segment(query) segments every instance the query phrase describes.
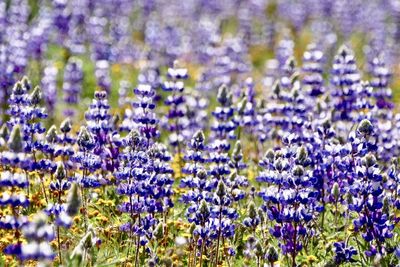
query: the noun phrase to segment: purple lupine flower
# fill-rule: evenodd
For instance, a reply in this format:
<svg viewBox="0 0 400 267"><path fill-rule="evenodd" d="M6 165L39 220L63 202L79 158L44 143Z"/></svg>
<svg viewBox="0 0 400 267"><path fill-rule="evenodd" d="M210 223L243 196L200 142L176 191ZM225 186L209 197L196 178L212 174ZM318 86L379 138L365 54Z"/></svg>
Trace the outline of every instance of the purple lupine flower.
<svg viewBox="0 0 400 267"><path fill-rule="evenodd" d="M40 149L40 141L36 140L35 135L39 134L43 134L46 130L42 124L41 120L47 118L48 114L45 108L41 107L42 97L42 93L40 87L35 87L29 96L28 100L30 104L23 111L23 115L26 120L24 126L23 125L24 140L26 144L25 148L28 152L33 151Z"/></svg>
<svg viewBox="0 0 400 267"><path fill-rule="evenodd" d="M202 257L208 253L204 250L206 245L211 245L212 241L215 237L213 225L211 221L211 216L210 203L213 195L212 191L215 187L215 182L207 173L207 159L205 153L206 146L204 133L201 131L196 132L191 141L184 157L186 163L182 170L182 171L186 176L180 180L180 187L189 189L182 195L181 200L188 205L185 214L189 222L193 224L192 235L190 241L193 246L199 247L200 254L200 261L202 261Z"/></svg>
<svg viewBox="0 0 400 267"><path fill-rule="evenodd" d="M333 121L342 120L346 121L352 119L350 115L353 110L354 104L357 98L356 92L356 87L360 82L360 74L356 65L355 58L352 51L343 45L339 50L337 54L334 59L332 70L331 81L333 88L331 91L334 99L334 114Z"/></svg>
<svg viewBox="0 0 400 267"><path fill-rule="evenodd" d="M44 212L49 216L54 216L54 224L57 229L58 250L59 256L59 261L62 262L61 241L60 243L61 237L60 227L67 228L67 229L72 226L73 218L78 212L81 204L81 200L78 193L78 187L76 183L74 183L71 188L71 184L67 179L67 173L64 168L62 163L59 163L55 175L56 181L52 181L50 185L51 190L59 196L56 203L48 205ZM64 202L63 196L68 189L69 193L67 198Z"/></svg>
<svg viewBox="0 0 400 267"><path fill-rule="evenodd" d="M17 243L7 244L3 251L6 254L20 256L22 240L21 242L19 231L27 222L27 217L22 215L22 208L25 208L29 206L29 201L23 190L15 190L18 189L23 189L29 187L29 182L26 174L17 172L16 169L23 166L26 156L24 152L21 129L19 125L15 125L13 128L8 141L8 145L9 151L3 151L1 154L1 162L12 168L11 171L3 171L0 176L0 187L3 189L9 189L11 193L4 192L0 199L0 207L10 207L12 214L2 217L0 221L0 229L9 230L14 231L15 241Z"/></svg>
<svg viewBox="0 0 400 267"><path fill-rule="evenodd" d="M31 88L29 80L25 77L21 81L16 83L13 88L10 96L8 100L9 106L8 113L11 117L7 124L11 128L17 125L23 125L26 120L24 115L23 117L23 111L26 110L29 105L29 98L28 94Z"/></svg>
<svg viewBox="0 0 400 267"><path fill-rule="evenodd" d="M227 139L233 139L236 137L234 132L237 127L237 124L234 119L234 114L235 110L233 106L233 97L231 93L226 85L222 85L218 91L217 100L219 104L212 113L215 119L211 127L213 134L213 138L221 142L225 140L226 144ZM229 146L227 144L226 148L229 150Z"/></svg>
<svg viewBox="0 0 400 267"><path fill-rule="evenodd" d="M243 221L244 226L248 228L254 233L255 233L257 226L261 223L261 219L258 213L257 212L254 202L250 202L249 206L248 207L248 211L247 216Z"/></svg>
<svg viewBox="0 0 400 267"><path fill-rule="evenodd" d="M79 164L79 167L84 173L77 178L78 183L83 187L97 187L101 185L99 181L96 176L90 174L101 168L101 157L93 152L93 151L96 146L96 142L92 134L88 131L86 127L81 126L76 142L79 147L79 152L75 153L74 157L72 159L75 163Z"/></svg>
<svg viewBox="0 0 400 267"><path fill-rule="evenodd" d="M186 118L188 123L186 129L182 132L183 136L188 140L190 136L197 132L199 130L207 128L208 124L208 116L207 109L209 105L209 101L196 92L189 95L185 95L185 100Z"/></svg>
<svg viewBox="0 0 400 267"><path fill-rule="evenodd" d="M89 8L89 2L91 1L85 0L73 0L68 3L70 3L71 11L69 21L69 26L68 39L66 43L67 48L74 54L82 54L86 51L85 42L88 40L86 27L87 19L87 15L90 13Z"/></svg>
<svg viewBox="0 0 400 267"><path fill-rule="evenodd" d="M283 69L284 65L287 64L289 58L293 57L294 45L294 41L288 38L283 38L278 44L276 48L275 54L279 65L278 66L279 69Z"/></svg>
<svg viewBox="0 0 400 267"><path fill-rule="evenodd" d="M374 125L369 121L365 119L359 123L357 130L350 135L348 147L341 150L341 161L337 163L339 177L347 177L346 182L344 178L338 179L338 183L349 190L348 195L347 205L349 212L357 214L353 222L355 232L360 234L365 241L367 245L364 252L366 256L373 257L378 254L383 257L386 255L386 251L384 241L392 237L393 224L384 207L386 195L385 188L389 186L384 179L378 163L374 155L377 151L376 138L376 131ZM349 159L346 164L345 155L348 154ZM340 174L339 171L347 175ZM338 191L335 195L339 195Z"/></svg>
<svg viewBox="0 0 400 267"><path fill-rule="evenodd" d="M29 42L28 51L30 56L35 60L42 61L43 57L46 53L49 40L50 30L51 32L52 21L50 11L47 9L39 9L39 13L32 24L29 30L30 35L29 36ZM43 70L39 69L40 73Z"/></svg>
<svg viewBox="0 0 400 267"><path fill-rule="evenodd" d="M148 140L137 132L131 131L124 141L125 149L120 155L121 159L121 164L116 172L118 194L126 196L125 201L120 204L118 208L122 212L130 214L130 220L120 226L120 229L128 233L130 238L136 238L136 243L135 245L137 250L141 247L152 248L148 243L150 239L158 238L158 235L153 232L153 227L158 224L159 220L158 215L166 214L169 208L173 206L171 199L173 179L171 178L172 170L168 163L171 158L163 145L157 144L149 145ZM137 216L139 220L133 220Z"/></svg>
<svg viewBox="0 0 400 267"><path fill-rule="evenodd" d="M284 0L279 2L277 7L279 16L284 17L288 20L289 20L291 24L295 29L296 31L300 31L303 27L307 19L307 14L311 8L310 7L305 5L303 1L286 1Z"/></svg>
<svg viewBox="0 0 400 267"><path fill-rule="evenodd" d="M307 87L307 94L313 97L317 97L324 93L325 89L323 85L324 81L322 74L323 74L323 65L324 61L323 52L317 48L316 44L311 44L306 51L303 56L303 63L302 70L304 74L302 84Z"/></svg>
<svg viewBox="0 0 400 267"><path fill-rule="evenodd" d="M28 40L29 34L25 33L28 31L28 20L30 12L30 6L27 0L18 0L4 6L4 17L2 17L1 43L0 48L0 60L1 64L0 68L1 72L0 76L1 78L1 101L4 108L11 93L11 88L24 73L28 64L29 59L28 50ZM6 110L2 110L3 113Z"/></svg>
<svg viewBox="0 0 400 267"><path fill-rule="evenodd" d="M276 238L280 240L280 245L283 254L291 255L294 266L296 257L303 247L302 241L313 234L310 224L311 220L315 217L315 208L318 194L315 189L315 181L313 177L312 172L309 168L312 162L305 147L299 147L295 153L289 147L276 152L268 151L264 160L261 165L266 169L256 180L270 184L260 192L260 196L264 199L264 208L270 220L274 221L273 225L270 229L270 233Z"/></svg>
<svg viewBox="0 0 400 267"><path fill-rule="evenodd" d="M0 34L0 43L2 44L4 42L5 36L4 36L6 28L7 22L7 7L6 3L1 3L0 6L0 23L1 27Z"/></svg>
<svg viewBox="0 0 400 267"><path fill-rule="evenodd" d="M197 245L200 252L200 262L203 256L209 254L205 250L206 245L210 246L214 243L218 251L215 256L215 261L219 261L219 253L221 242L220 244L221 239L228 240L234 236L235 230L235 226L233 222L237 217L238 215L235 209L231 207L232 200L222 180L218 184L215 192L211 194L211 198L207 201L204 199L191 207L187 212L192 214L189 216L195 225L193 236L197 241Z"/></svg>
<svg viewBox="0 0 400 267"><path fill-rule="evenodd" d="M340 264L348 262L355 262L355 259L353 259L353 256L357 255L357 251L354 247L350 246L348 246L343 242L336 242L334 243L335 251L335 255L334 260L336 264Z"/></svg>
<svg viewBox="0 0 400 267"><path fill-rule="evenodd" d="M7 125L11 128L16 125L20 125L22 130L25 152L32 152L39 148L39 142L35 139L35 135L44 133L45 129L40 121L46 118L47 114L44 108L40 107L42 96L41 91L39 87L35 87L33 91L29 94L28 93L31 87L30 83L26 77L20 82L17 82L14 87L11 95L9 99L9 105L8 113L12 116Z"/></svg>
<svg viewBox="0 0 400 267"><path fill-rule="evenodd" d="M256 264L259 265L260 265L261 260L265 257L265 254L264 249L259 239L258 241L254 236L249 236L246 242L246 248L243 253L245 257L250 259L255 258L256 258Z"/></svg>
<svg viewBox="0 0 400 267"><path fill-rule="evenodd" d="M149 66L142 70L138 76L138 83L145 84L150 84L155 91L156 89L156 95L154 96L154 100L157 101L161 98L159 90L162 88L162 81L159 68L158 65L149 58L150 61Z"/></svg>
<svg viewBox="0 0 400 267"><path fill-rule="evenodd" d="M223 181L224 180L219 180L218 184L216 188L211 201L213 207L210 209L211 217L210 223L211 229L211 238L216 240L216 250L215 261L218 262L219 260L220 238L229 239L233 237L235 233L235 225L233 222L238 218L238 214L236 210L232 207L232 203L234 200L231 193L229 193Z"/></svg>
<svg viewBox="0 0 400 267"><path fill-rule="evenodd" d="M390 80L391 74L388 68L386 67L384 62L379 58L374 58L372 62L371 71L372 76L370 84L374 89L374 96L376 100L376 104L377 108L382 109L393 109L393 104L391 101L392 95L392 91L389 87Z"/></svg>
<svg viewBox="0 0 400 267"><path fill-rule="evenodd" d="M260 130L262 136L262 140L271 139L276 140L280 140L283 134L282 129L286 129L289 125L288 120L289 117L284 114L286 105L285 100L287 93L283 91L278 80L274 85L272 89L271 103L267 106L265 108L262 112L263 112L262 125L264 126Z"/></svg>
<svg viewBox="0 0 400 267"><path fill-rule="evenodd" d="M293 56L292 56L287 59L287 60L281 67L280 72L281 70L280 80L280 84L284 92L285 91L290 91L292 86L293 86L293 78L296 77L298 71L296 62Z"/></svg>
<svg viewBox="0 0 400 267"><path fill-rule="evenodd" d="M216 49L215 54L215 61L214 66L211 67L209 71L211 72L209 75L212 80L213 88L218 88L224 84L230 86L235 96L240 95L240 89L236 84L240 76L248 72L250 67L248 62L246 58L247 49L243 42L241 38L236 37L227 39L223 42L221 47Z"/></svg>
<svg viewBox="0 0 400 267"><path fill-rule="evenodd" d="M358 25L360 16L360 12L354 12L354 9L355 11L357 5L356 1L349 4L344 1L340 0L341 1L335 1L332 5L332 14L336 21L337 20L338 20L339 32L346 38L348 38ZM351 23L350 24L349 20L353 20L355 22Z"/></svg>
<svg viewBox="0 0 400 267"><path fill-rule="evenodd" d="M148 174L143 171L143 167L147 160L147 156L145 153L145 145L142 138L138 132L131 131L124 140L124 145L125 147L123 151L120 155L121 163L115 173L117 186L117 190L118 194L129 197L129 199L122 202L118 208L122 212L130 214L131 218L136 215L144 214L145 210L143 199L146 196L140 194L141 190L139 189L143 188L144 181L148 178ZM136 222L130 220L129 222L120 226L121 230L129 232L132 236L133 232L141 236L145 233L141 230L139 231L138 227L134 230L134 223Z"/></svg>
<svg viewBox="0 0 400 267"><path fill-rule="evenodd" d="M213 141L210 146L210 162L212 163L210 167L210 174L217 180L222 180L226 182L227 177L231 172L228 164L230 160L228 154L230 147L229 139L233 139L236 137L234 132L237 127L237 123L234 119L234 109L232 101L232 94L225 85L224 85L219 88L217 99L219 104L212 113L215 119L211 127Z"/></svg>
<svg viewBox="0 0 400 267"><path fill-rule="evenodd" d="M373 93L373 89L368 82L362 81L359 85L355 86L355 93L357 96L353 106L353 110L357 115L352 116L356 121L360 121L364 119L368 119L373 121L377 120L373 117L372 113L374 106L372 99Z"/></svg>
<svg viewBox="0 0 400 267"><path fill-rule="evenodd" d="M6 150L1 153L1 162L5 165L18 166L29 169L31 164L31 160L29 154L25 154L24 144L22 135L21 126L16 124L12 129L12 130L8 138L7 143L9 150Z"/></svg>
<svg viewBox="0 0 400 267"><path fill-rule="evenodd" d="M280 74L279 61L276 59L270 59L265 62L264 69L265 74L263 80L263 85L267 88L271 88L274 84L278 78Z"/></svg>
<svg viewBox="0 0 400 267"><path fill-rule="evenodd" d="M56 145L58 141L57 128L53 125L52 125L47 132L45 136L45 139L43 140L38 141L37 146L37 150L43 153L44 157L38 160L36 164L37 164L37 169L42 173L53 173L56 169L57 165L54 159L55 159L56 155Z"/></svg>
<svg viewBox="0 0 400 267"><path fill-rule="evenodd" d="M123 131L130 131L134 129L141 131L141 133L146 135L149 140L159 137L159 132L157 128L158 120L156 115L154 111L156 106L155 103L155 91L150 84L140 83L133 91L136 96L137 100L127 100L132 107L133 108L126 108L125 111L124 118L119 128Z"/></svg>
<svg viewBox="0 0 400 267"><path fill-rule="evenodd" d="M371 112L371 118L369 118L376 126L378 141L380 144L378 148L378 153L379 157L388 162L395 154L396 144L393 138L395 134L392 132L394 131L393 122L394 117L392 110L394 106L392 99L392 91L389 86L390 80L392 75L381 58L377 57L371 61L371 77L370 84L373 89L372 96L376 100L374 108Z"/></svg>
<svg viewBox="0 0 400 267"><path fill-rule="evenodd" d="M132 63L137 57L138 52L136 48L132 41L133 27L128 27L129 23L130 17L133 11L134 4L130 1L120 0L113 7L115 14L119 15L115 17L111 17L110 22L110 37L112 40L111 54L113 59L114 59L118 62L127 63Z"/></svg>
<svg viewBox="0 0 400 267"><path fill-rule="evenodd" d="M139 84L137 88L133 90L138 99L138 101L132 103L135 111L135 113L132 119L137 125L137 127L141 134L149 140L153 139L153 140L159 136L159 132L157 129L158 120L154 111L155 107L153 101L155 94L155 92L151 86L147 84Z"/></svg>
<svg viewBox="0 0 400 267"><path fill-rule="evenodd" d="M250 136L249 139L254 140L256 136L258 126L262 119L262 117L257 114L257 105L256 100L255 85L252 78L248 78L245 82L245 92L243 92L243 96L242 100L238 103L237 113L238 119L237 119L239 126L239 134L243 130L246 134ZM258 145L255 145L256 149L255 149L257 154ZM240 136L237 137L240 139Z"/></svg>
<svg viewBox="0 0 400 267"><path fill-rule="evenodd" d="M196 86L196 90L210 92L224 84L228 85L236 96L240 96L240 89L239 85L244 75L249 72L250 65L246 56L247 48L242 39L238 37L226 39L219 47L212 43L207 48L208 57L215 60L210 60L210 66L203 71Z"/></svg>
<svg viewBox="0 0 400 267"><path fill-rule="evenodd" d="M397 159L398 158L392 158L392 163L389 167L387 171L388 178L389 178L387 182L386 189L391 191L391 192L395 194L396 197L393 198L392 203L397 210L400 210L400 199L399 195L400 191L400 187L398 185L400 181L399 163Z"/></svg>
<svg viewBox="0 0 400 267"><path fill-rule="evenodd" d="M310 118L312 106L306 102L308 99L305 95L299 82L297 73L293 72L295 68L295 64L293 59L289 59L286 65L287 72L280 80L280 82L276 82L273 88L272 103L266 107L267 109L263 119L263 124L267 131L265 134L269 138L277 142L292 143L300 143L304 141L311 141L312 137L312 132ZM286 86L281 86L283 82Z"/></svg>
<svg viewBox="0 0 400 267"><path fill-rule="evenodd" d="M118 105L121 107L128 105L130 105L132 101L128 96L128 92L131 87L131 85L128 81L122 80L120 83L118 91Z"/></svg>
<svg viewBox="0 0 400 267"><path fill-rule="evenodd" d="M85 117L88 127L87 127L90 132L94 138L95 146L93 152L97 155L101 157L102 161L102 166L103 170L113 170L118 164L117 158L118 156L118 137L117 133L113 133L113 126L111 120L110 107L108 101L108 96L106 91L96 91L92 103L89 107L88 111L85 113Z"/></svg>
<svg viewBox="0 0 400 267"><path fill-rule="evenodd" d="M192 211L194 219L194 224L195 228L193 230L192 234L196 243L195 245L199 247L200 257L199 261L201 265L203 259L203 255L207 255L207 251L205 249L207 245L211 245L212 227L210 222L211 218L211 211L208 203L203 199L198 205L196 209Z"/></svg>
<svg viewBox="0 0 400 267"><path fill-rule="evenodd" d="M55 252L54 254L50 243L55 237L53 226L47 223L47 215L43 214L36 214L33 221L25 225L22 229L23 234L28 243L21 244L21 251L19 256L18 254L18 258L23 261L34 260L40 263L47 263L52 261L55 257Z"/></svg>
<svg viewBox="0 0 400 267"><path fill-rule="evenodd" d="M79 101L82 89L83 75L82 65L82 61L76 58L70 58L67 63L64 70L63 90L64 96L64 100L67 105L76 105ZM71 109L66 109L64 112L66 116L70 116L74 115L74 111Z"/></svg>
<svg viewBox="0 0 400 267"><path fill-rule="evenodd" d="M111 55L111 40L108 35L106 29L108 23L108 19L106 14L101 14L106 12L106 10L96 8L93 13L89 20L88 27L88 31L90 40L91 48L91 58L94 62L101 61L105 60L106 61L112 60Z"/></svg>
<svg viewBox="0 0 400 267"><path fill-rule="evenodd" d="M185 188L189 188L188 192L182 195L182 201L186 203L193 203L197 205L201 199L207 198L208 184L207 174L204 166L207 160L204 152L206 148L205 141L205 137L203 131L199 131L194 134L184 157L185 164L181 171L187 176L181 179L180 183L180 187ZM192 212L190 212L191 208L189 207L188 211L187 216L189 216L188 220L191 221Z"/></svg>
<svg viewBox="0 0 400 267"><path fill-rule="evenodd" d="M79 147L79 152L76 152L72 159L74 163L78 164L79 168L82 172L80 173L76 173L72 179L80 186L82 197L83 220L85 229L87 229L88 225L88 221L87 217L88 211L88 206L90 199L87 194L88 194L89 189L99 187L107 183L106 182L103 176L100 176L95 172L100 169L102 165L102 157L94 153L94 150L96 146L96 142L92 134L88 131L86 127L81 126L76 142Z"/></svg>
<svg viewBox="0 0 400 267"><path fill-rule="evenodd" d="M60 129L60 134L59 134L56 139L55 137L56 143L54 147L54 153L56 157L60 156L64 164L64 166L67 170L67 171L73 168L73 163L71 160L75 152L74 151L72 147L76 140L72 137L70 133L72 129L71 120L68 118L61 122L59 129Z"/></svg>
<svg viewBox="0 0 400 267"><path fill-rule="evenodd" d="M55 203L51 209L56 211L54 215L56 215L56 217L60 216L61 212L63 211L62 202L62 198L66 191L68 191L71 187L71 183L72 182L68 181L67 172L62 162L57 163L57 168L54 173L54 180L50 182L49 188L52 193L58 196L57 202Z"/></svg>
<svg viewBox="0 0 400 267"><path fill-rule="evenodd" d="M10 81L15 82L15 78L24 74L28 65L29 58L28 53L28 40L26 39L24 34L25 30L23 25L27 25L21 22L22 26L8 27L7 30L6 35L8 38L7 46L5 47L6 61L8 65L6 69L7 75L10 75ZM17 10L18 14L21 11ZM23 17L23 15L20 16Z"/></svg>
<svg viewBox="0 0 400 267"><path fill-rule="evenodd" d="M172 146L177 147L179 154L181 151L181 147L184 140L182 133L187 126L187 124L185 121L185 112L184 108L185 98L183 93L184 91L184 80L188 78L187 69L183 68L178 68L178 63L174 61L174 65L172 68L168 68L168 74L169 80L164 82L162 89L170 94L164 101L165 105L169 107L164 127L171 133L169 136L169 141Z"/></svg>
<svg viewBox="0 0 400 267"><path fill-rule="evenodd" d="M55 27L57 35L58 36L57 41L60 45L64 45L64 43L67 38L70 27L70 21L71 15L68 6L68 2L65 0L57 0L52 3L53 5L52 13L54 29Z"/></svg>
<svg viewBox="0 0 400 267"><path fill-rule="evenodd" d="M58 70L53 64L49 64L44 70L43 76L41 80L41 87L42 89L44 94L44 98L48 112L50 115L54 116L55 108L56 108L58 91L57 84L57 78Z"/></svg>
<svg viewBox="0 0 400 267"><path fill-rule="evenodd" d="M348 208L358 214L357 218L353 221L355 232L360 233L363 239L366 241L368 245L365 251L365 255L369 257L374 257L377 253L384 257L386 252L385 247L385 239L390 239L394 236L392 231L394 227L390 219L383 209L385 193L383 188L384 182L375 157L371 154L368 154L364 157L359 159L356 168L357 176L353 184L351 185L350 190L353 196L352 203Z"/></svg>
<svg viewBox="0 0 400 267"><path fill-rule="evenodd" d="M173 181L172 176L173 171L169 163L171 159L171 156L164 145L156 143L149 147L147 153L149 156L148 166L145 166L151 174L152 178L149 182L149 197L154 199L156 202L154 207L149 206L148 208L151 213L153 211L163 213L165 212L174 205L171 199L172 193L173 193L172 188Z"/></svg>
<svg viewBox="0 0 400 267"><path fill-rule="evenodd" d="M85 118L87 122L88 126L88 130L93 134L96 139L95 142L99 142L100 146L101 145L105 144L107 140L105 140L107 135L111 130L110 120L111 116L109 113L110 106L108 102L108 95L104 90L94 92L94 98L87 111L85 114Z"/></svg>
<svg viewBox="0 0 400 267"><path fill-rule="evenodd" d="M314 134L314 139L312 145L312 153L311 155L314 167L313 171L313 175L316 180L315 187L318 191L318 195L321 206L316 207L317 211L321 212L325 212L325 205L329 200L328 196L331 191L334 184L339 179L336 172L334 172L335 164L335 158L337 155L335 144L332 142L336 136L336 133L333 124L329 118L318 121L315 126L316 134ZM322 225L324 222L324 216L322 219Z"/></svg>
<svg viewBox="0 0 400 267"><path fill-rule="evenodd" d="M199 63L204 64L209 64L213 58L213 54L215 50L214 45L218 43L221 37L220 34L220 30L216 24L212 22L210 18L204 17L194 26L196 34L191 37L192 46L191 50L196 54L195 58Z"/></svg>
<svg viewBox="0 0 400 267"><path fill-rule="evenodd" d="M95 66L95 76L97 80L97 85L100 89L105 91L108 93L112 92L111 91L111 82L110 69L110 65L108 61L106 60L100 60L96 62Z"/></svg>
<svg viewBox="0 0 400 267"><path fill-rule="evenodd" d="M248 187L249 185L248 179L241 173L247 168L247 164L243 162L243 155L241 142L237 141L232 151L231 158L229 164L232 170L230 177L226 180L226 184L231 194L234 201L238 201L245 198L245 193L243 190L244 187Z"/></svg>

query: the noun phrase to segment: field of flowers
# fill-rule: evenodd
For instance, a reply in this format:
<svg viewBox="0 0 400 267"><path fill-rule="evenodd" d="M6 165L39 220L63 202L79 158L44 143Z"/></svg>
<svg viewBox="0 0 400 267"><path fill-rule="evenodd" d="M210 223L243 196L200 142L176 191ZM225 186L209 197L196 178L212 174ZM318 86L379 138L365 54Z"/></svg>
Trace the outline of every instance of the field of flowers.
<svg viewBox="0 0 400 267"><path fill-rule="evenodd" d="M400 0L184 0L0 0L0 266L187 266L191 267L280 266L400 266L400 114L396 101L400 84Z"/></svg>

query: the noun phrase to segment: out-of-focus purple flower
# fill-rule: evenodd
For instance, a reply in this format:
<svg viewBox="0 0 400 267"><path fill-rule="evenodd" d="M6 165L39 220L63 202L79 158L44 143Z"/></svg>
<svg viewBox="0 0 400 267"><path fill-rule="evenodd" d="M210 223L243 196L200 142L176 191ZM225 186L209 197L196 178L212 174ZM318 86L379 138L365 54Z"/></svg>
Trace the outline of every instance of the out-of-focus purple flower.
<svg viewBox="0 0 400 267"><path fill-rule="evenodd" d="M308 94L313 97L317 97L324 93L325 89L323 83L324 83L323 74L323 64L324 60L322 51L318 49L316 45L311 44L306 51L303 56L303 63L302 70L304 74L302 82L307 88L306 90Z"/></svg>
<svg viewBox="0 0 400 267"><path fill-rule="evenodd" d="M392 91L389 87L390 77L391 79L391 74L389 70L385 65L383 61L379 58L374 58L372 62L372 66L371 73L372 76L370 84L374 89L374 96L376 100L376 106L380 109L393 109L393 103L391 102L392 96Z"/></svg>
<svg viewBox="0 0 400 267"><path fill-rule="evenodd" d="M106 60L100 60L96 62L95 72L95 76L97 80L97 84L100 89L100 90L104 90L108 93L110 93L111 87L110 65L110 63Z"/></svg>
<svg viewBox="0 0 400 267"><path fill-rule="evenodd" d="M21 244L21 252L18 258L23 261L31 260L35 260L41 263L50 262L55 258L55 252L54 254L50 243L55 237L54 229L51 225L47 223L47 216L44 214L37 214L33 221L25 225L22 229L23 234L28 243Z"/></svg>
<svg viewBox="0 0 400 267"><path fill-rule="evenodd" d="M342 120L346 121L352 119L350 115L353 110L355 103L357 99L356 89L360 82L360 74L356 65L355 58L352 51L348 48L343 45L339 50L337 54L334 59L332 70L331 78L330 79L333 86L331 93L334 99L334 121L338 120Z"/></svg>
<svg viewBox="0 0 400 267"><path fill-rule="evenodd" d="M8 244L4 249L4 253L19 256L20 252L21 240L18 234L20 230L27 222L27 217L22 214L22 208L28 207L30 203L28 198L22 189L27 188L29 185L28 176L24 173L20 173L15 170L19 167L25 167L24 164L27 158L23 152L24 150L20 125L15 125L9 137L8 144L9 151L3 151L1 154L1 159L2 163L10 167L12 171L2 171L0 178L0 188L3 190L7 190L2 195L0 199L0 206L2 209L8 207L12 210L12 214L3 216L0 220L0 229L15 231L16 243Z"/></svg>
<svg viewBox="0 0 400 267"><path fill-rule="evenodd" d="M64 101L69 105L74 105L78 103L81 95L83 78L82 61L76 58L70 58L67 63L64 70L63 90L64 96ZM74 115L74 111L71 109L66 109L64 113L66 116L70 116Z"/></svg>
<svg viewBox="0 0 400 267"><path fill-rule="evenodd" d="M43 76L41 82L41 86L43 91L48 113L52 116L54 115L55 109L57 102L58 91L57 84L57 78L58 70L54 65L50 64L44 69Z"/></svg>
<svg viewBox="0 0 400 267"><path fill-rule="evenodd" d="M170 94L167 97L164 102L169 108L168 112L165 119L164 126L170 133L169 140L171 145L178 148L180 154L181 147L184 140L183 132L187 125L187 120L185 117L186 114L184 106L185 101L184 90L184 80L188 78L188 74L187 69L178 67L177 62L174 62L174 66L168 69L168 76L169 80L164 82L162 89Z"/></svg>

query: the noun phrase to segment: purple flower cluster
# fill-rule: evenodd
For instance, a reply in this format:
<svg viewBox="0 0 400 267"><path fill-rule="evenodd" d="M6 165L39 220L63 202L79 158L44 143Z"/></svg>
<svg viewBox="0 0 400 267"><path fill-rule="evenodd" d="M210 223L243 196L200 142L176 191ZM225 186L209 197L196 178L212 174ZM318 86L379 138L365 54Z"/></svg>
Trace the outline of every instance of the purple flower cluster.
<svg viewBox="0 0 400 267"><path fill-rule="evenodd" d="M400 263L399 234L400 184L400 114L396 108L396 63L400 58L400 5L395 1L251 0L247 1L85 0L67 0L43 1L13 0L0 3L0 226L6 237L0 239L0 248L23 264L29 261L45 265L57 260L60 265L93 265L176 266L254 266L294 266L330 265L393 266ZM99 236L108 246L103 254ZM83 239L69 238L79 233Z"/></svg>

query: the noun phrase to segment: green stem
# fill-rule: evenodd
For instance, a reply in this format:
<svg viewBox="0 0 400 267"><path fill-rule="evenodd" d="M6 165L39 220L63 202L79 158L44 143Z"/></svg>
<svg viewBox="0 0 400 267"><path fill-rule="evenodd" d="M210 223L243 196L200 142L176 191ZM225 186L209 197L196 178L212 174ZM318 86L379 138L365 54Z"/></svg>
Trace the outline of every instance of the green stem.
<svg viewBox="0 0 400 267"><path fill-rule="evenodd" d="M219 251L219 247L221 232L221 226L222 216L222 212L220 209L219 216L219 220L218 235L217 239L216 252L215 267L219 266L218 265ZM220 208L221 210L221 207Z"/></svg>
<svg viewBox="0 0 400 267"><path fill-rule="evenodd" d="M58 248L59 262L61 266L62 264L62 254L61 247L60 232L60 228L61 227L57 226L57 238Z"/></svg>

